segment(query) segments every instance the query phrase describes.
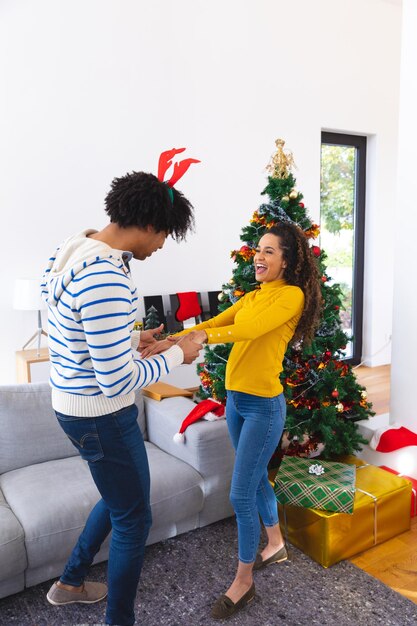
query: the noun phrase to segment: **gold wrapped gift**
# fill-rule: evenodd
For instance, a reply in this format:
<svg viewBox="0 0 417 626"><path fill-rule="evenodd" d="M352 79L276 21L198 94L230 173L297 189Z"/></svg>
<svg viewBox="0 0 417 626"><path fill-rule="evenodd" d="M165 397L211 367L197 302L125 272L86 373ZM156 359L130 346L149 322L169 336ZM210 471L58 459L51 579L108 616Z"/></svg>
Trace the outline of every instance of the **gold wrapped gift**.
<svg viewBox="0 0 417 626"><path fill-rule="evenodd" d="M411 483L405 479L387 472L377 467L355 462L357 466L356 481L356 489L353 514L331 512L308 508L303 508L290 505L279 505L280 521L289 541L323 566L328 567L340 561L351 557L408 530L410 526L410 511Z"/></svg>

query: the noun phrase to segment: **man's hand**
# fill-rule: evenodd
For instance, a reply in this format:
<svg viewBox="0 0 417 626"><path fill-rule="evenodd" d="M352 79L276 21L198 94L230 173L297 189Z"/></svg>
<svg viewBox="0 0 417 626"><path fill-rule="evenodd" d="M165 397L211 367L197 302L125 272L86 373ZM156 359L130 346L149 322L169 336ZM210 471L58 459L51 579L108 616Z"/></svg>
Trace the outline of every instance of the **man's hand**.
<svg viewBox="0 0 417 626"><path fill-rule="evenodd" d="M141 352L147 347L155 344L158 340L154 337L164 331L164 326L162 323L159 327L142 331L141 330L140 336L140 340L139 344L138 349Z"/></svg>
<svg viewBox="0 0 417 626"><path fill-rule="evenodd" d="M177 344L182 349L184 354L184 358L183 363L189 364L193 362L199 355L199 353L202 348L201 342L197 342L196 339L197 331L192 331L185 336L180 338Z"/></svg>

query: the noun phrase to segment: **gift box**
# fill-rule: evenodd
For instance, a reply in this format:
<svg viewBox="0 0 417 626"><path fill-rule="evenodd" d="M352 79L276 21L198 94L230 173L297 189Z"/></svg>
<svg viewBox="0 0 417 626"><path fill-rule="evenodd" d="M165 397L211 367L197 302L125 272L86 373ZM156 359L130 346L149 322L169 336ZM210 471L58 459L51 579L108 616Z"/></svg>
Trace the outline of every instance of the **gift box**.
<svg viewBox="0 0 417 626"><path fill-rule="evenodd" d="M356 489L353 514L339 513L309 508L303 508L290 505L279 505L280 518L287 539L293 544L323 566L328 567L340 561L351 557L408 530L410 526L410 501L411 485L409 481L374 466L364 464L357 467L356 478Z"/></svg>
<svg viewBox="0 0 417 626"><path fill-rule="evenodd" d="M417 515L417 479L403 474L396 471L386 466L379 466L384 470L402 477L410 481L412 486L411 489L411 505L410 516L413 517Z"/></svg>
<svg viewBox="0 0 417 626"><path fill-rule="evenodd" d="M274 488L277 500L281 504L289 504L300 507L347 513L352 513L354 503L356 466L338 462L323 461L319 462L304 458L285 456L276 475Z"/></svg>

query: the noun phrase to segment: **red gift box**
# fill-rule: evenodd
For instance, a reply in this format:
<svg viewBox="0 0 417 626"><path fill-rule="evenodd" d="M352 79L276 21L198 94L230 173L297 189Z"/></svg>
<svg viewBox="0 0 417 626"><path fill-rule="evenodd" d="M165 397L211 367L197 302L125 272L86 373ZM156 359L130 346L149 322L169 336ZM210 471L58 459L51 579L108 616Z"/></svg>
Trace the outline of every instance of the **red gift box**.
<svg viewBox="0 0 417 626"><path fill-rule="evenodd" d="M409 480L412 484L411 499L411 517L417 516L417 479L403 474L396 471L386 466L380 466L380 468Z"/></svg>

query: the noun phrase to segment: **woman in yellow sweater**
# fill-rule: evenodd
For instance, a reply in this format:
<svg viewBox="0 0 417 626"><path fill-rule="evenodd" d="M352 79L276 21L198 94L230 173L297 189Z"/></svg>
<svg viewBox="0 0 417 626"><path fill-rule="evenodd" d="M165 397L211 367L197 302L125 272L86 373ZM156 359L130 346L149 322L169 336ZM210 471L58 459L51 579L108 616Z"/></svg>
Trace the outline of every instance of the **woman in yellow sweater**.
<svg viewBox="0 0 417 626"><path fill-rule="evenodd" d="M228 590L216 601L211 614L214 619L226 619L254 598L253 570L288 559L279 524L276 498L268 479L267 465L280 440L285 423L286 405L279 376L283 368L282 362L289 342L292 340L310 342L318 322L321 306L321 296L317 266L302 230L292 223L281 223L271 228L260 240L254 258L256 278L261 287L249 293L232 306L215 317L181 333L194 332L194 340L200 343L234 343L227 363L225 384L227 392L226 417L229 432L236 454L230 497L237 517L239 563L235 578ZM260 515L269 540L262 553L257 554L260 537Z"/></svg>

